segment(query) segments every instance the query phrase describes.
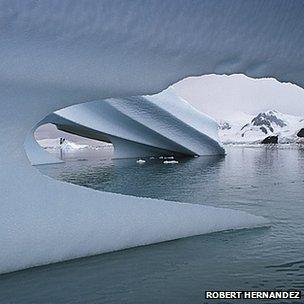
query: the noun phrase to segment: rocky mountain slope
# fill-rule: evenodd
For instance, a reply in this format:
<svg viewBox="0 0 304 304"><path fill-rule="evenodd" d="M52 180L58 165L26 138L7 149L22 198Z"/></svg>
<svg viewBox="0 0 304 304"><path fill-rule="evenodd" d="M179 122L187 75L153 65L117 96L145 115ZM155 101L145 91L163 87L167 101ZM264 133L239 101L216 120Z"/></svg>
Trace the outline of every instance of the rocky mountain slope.
<svg viewBox="0 0 304 304"><path fill-rule="evenodd" d="M238 143L236 144L249 143L262 143L267 138L272 137L274 141L276 136L278 143L287 143L304 142L304 118L287 114L284 114L274 110L270 110L265 112L262 112L256 115L240 115L240 119L237 121L231 121L221 120L219 123L220 126L219 135L223 143L229 144Z"/></svg>

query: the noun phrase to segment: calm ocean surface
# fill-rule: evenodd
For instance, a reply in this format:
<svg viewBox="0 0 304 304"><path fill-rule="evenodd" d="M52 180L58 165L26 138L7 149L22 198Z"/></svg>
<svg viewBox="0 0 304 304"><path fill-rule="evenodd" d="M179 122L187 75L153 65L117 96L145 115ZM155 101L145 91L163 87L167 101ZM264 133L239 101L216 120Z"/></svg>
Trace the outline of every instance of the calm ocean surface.
<svg viewBox="0 0 304 304"><path fill-rule="evenodd" d="M99 151L89 154L82 152L66 155L67 162L62 164L39 166L40 171L57 179L100 190L140 196L238 209L266 217L271 223L271 228L215 233L147 246L30 269L0 276L0 303L42 304L47 303L169 303L208 303L204 298L204 290L236 290L299 289L304 291L304 149L299 147L227 147L227 157L207 157L180 159L178 164L163 164L161 160L148 160L143 164L138 164L135 159L121 160L110 160ZM275 304L283 302L270 301Z"/></svg>

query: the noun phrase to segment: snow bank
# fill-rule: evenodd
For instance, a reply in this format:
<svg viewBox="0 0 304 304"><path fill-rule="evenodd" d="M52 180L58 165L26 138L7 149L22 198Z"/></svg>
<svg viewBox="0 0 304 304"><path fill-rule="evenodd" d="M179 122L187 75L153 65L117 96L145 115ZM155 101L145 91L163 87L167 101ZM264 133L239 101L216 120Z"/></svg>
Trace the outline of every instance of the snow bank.
<svg viewBox="0 0 304 304"><path fill-rule="evenodd" d="M44 117L55 111L71 105L113 97L155 94L177 81L190 75L243 73L251 77L273 77L281 81L288 81L304 86L304 62L302 54L304 47L304 4L300 1L185 1L179 0L127 1L25 1L11 0L0 2L1 19L5 25L0 28L0 130L1 134L0 165L0 273L77 257L219 230L235 228L254 227L263 223L262 219L242 212L102 193L53 180L40 174L29 164L23 145L28 132Z"/></svg>

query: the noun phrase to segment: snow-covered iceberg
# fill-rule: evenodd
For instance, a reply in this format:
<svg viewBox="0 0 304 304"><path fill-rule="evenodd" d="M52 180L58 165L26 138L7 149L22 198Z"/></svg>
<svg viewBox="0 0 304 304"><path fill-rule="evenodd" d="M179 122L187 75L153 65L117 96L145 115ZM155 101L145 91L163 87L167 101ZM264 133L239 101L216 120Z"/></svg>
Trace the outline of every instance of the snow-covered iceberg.
<svg viewBox="0 0 304 304"><path fill-rule="evenodd" d="M53 112L72 105L109 98L154 94L183 78L190 75L243 73L251 77L270 77L304 86L304 63L302 52L304 45L304 4L299 1L179 1L163 0L126 2L122 1L31 1L0 1L1 22L0 35L0 132L1 136L0 167L0 273L67 259L197 234L226 229L252 227L263 223L263 219L236 211L145 199L102 193L53 180L40 174L28 161L23 144L28 133L42 119Z"/></svg>

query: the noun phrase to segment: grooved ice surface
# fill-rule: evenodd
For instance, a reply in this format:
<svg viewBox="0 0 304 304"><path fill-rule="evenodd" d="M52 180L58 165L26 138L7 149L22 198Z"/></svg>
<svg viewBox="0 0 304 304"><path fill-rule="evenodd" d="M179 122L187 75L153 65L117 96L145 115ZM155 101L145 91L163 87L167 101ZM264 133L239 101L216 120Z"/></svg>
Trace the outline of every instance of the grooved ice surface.
<svg viewBox="0 0 304 304"><path fill-rule="evenodd" d="M108 142L112 142L114 146L114 157L119 158L167 155L204 155L225 154L224 149L218 138L218 124L214 120L195 109L184 100L179 98L170 88L160 93L150 96L138 96L123 98L115 98L85 103L60 110L46 117L43 121L55 124L61 130L82 136ZM33 149L27 149L28 154L32 164L41 164L42 160L38 149L34 156ZM30 136L26 142L34 141ZM32 147L27 144L28 148Z"/></svg>

